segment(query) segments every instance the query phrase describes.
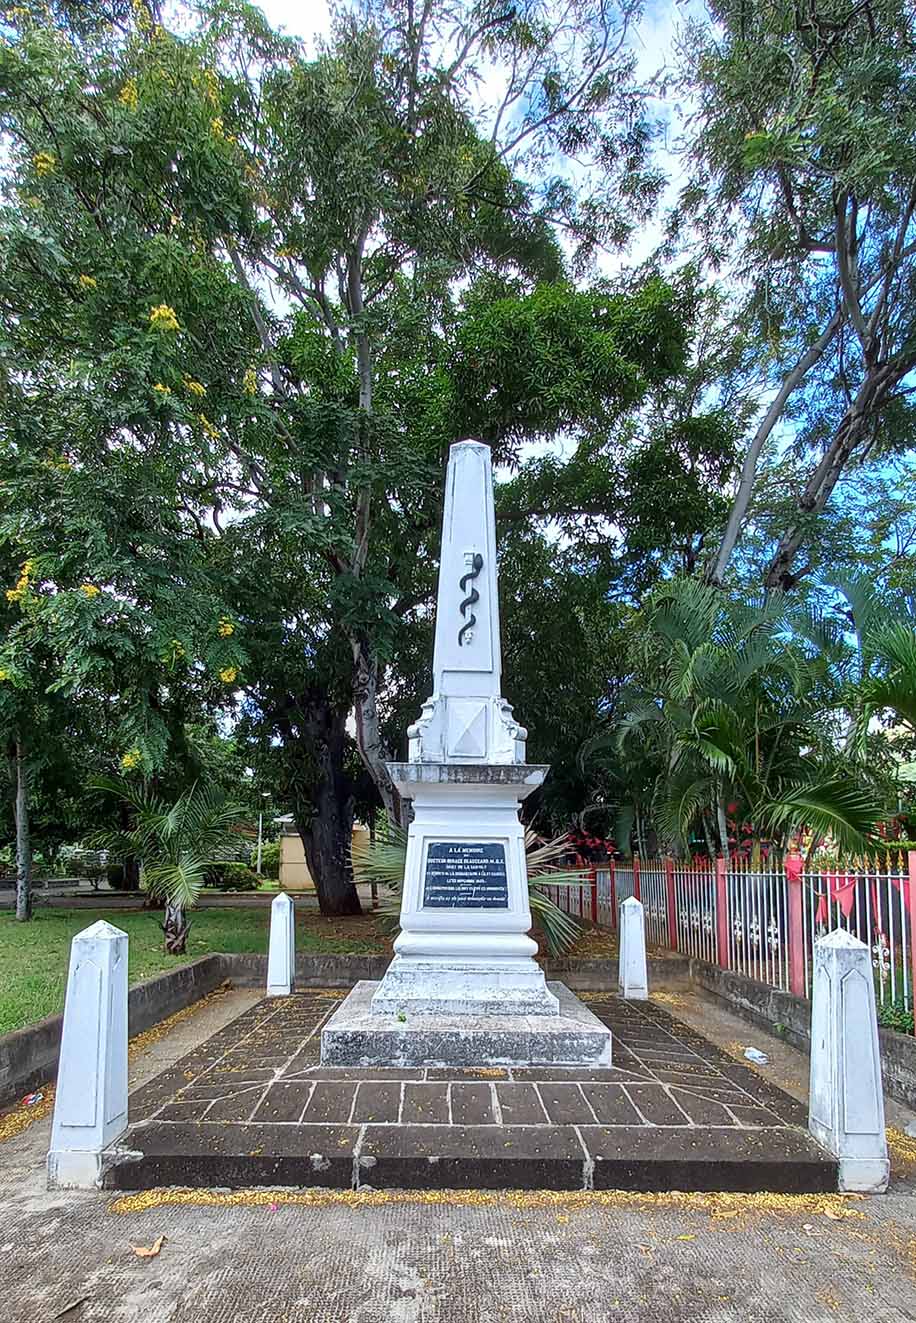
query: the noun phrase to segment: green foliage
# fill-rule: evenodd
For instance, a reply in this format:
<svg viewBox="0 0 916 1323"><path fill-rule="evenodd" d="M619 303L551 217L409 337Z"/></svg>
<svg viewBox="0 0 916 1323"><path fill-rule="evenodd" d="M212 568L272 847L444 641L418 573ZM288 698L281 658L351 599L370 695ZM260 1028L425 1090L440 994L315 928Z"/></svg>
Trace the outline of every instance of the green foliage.
<svg viewBox="0 0 916 1323"><path fill-rule="evenodd" d="M250 891L257 890L262 880L255 871L243 863L233 861L213 866L206 871L204 885L217 888L223 891Z"/></svg>
<svg viewBox="0 0 916 1323"><path fill-rule="evenodd" d="M261 850L261 872L264 877L274 880L279 878L281 847L280 842L263 842Z"/></svg>
<svg viewBox="0 0 916 1323"><path fill-rule="evenodd" d="M622 693L608 731L585 747L583 758L606 758L616 770L621 787L628 785L631 760L639 771L634 783L646 787L640 800L629 799L634 811L650 816L662 844L685 850L697 832L726 853L735 842L735 824L746 823L757 840L769 834L782 841L804 827L850 851L866 847L892 789L840 746L848 649L841 634L818 617L790 608L777 596L762 603L744 600L686 579L657 589L633 623L636 660L634 683ZM732 818L731 840L726 818Z"/></svg>
<svg viewBox="0 0 916 1323"><path fill-rule="evenodd" d="M877 1018L880 1026L898 1033L910 1035L914 1034L914 1014L904 1006L902 998L898 998L895 1002L877 1000Z"/></svg>
<svg viewBox="0 0 916 1323"><path fill-rule="evenodd" d="M675 375L683 367L689 315L685 301L665 282L652 278L633 296L600 292L578 292L566 285L542 285L523 297L471 297L458 323L452 369L461 425L459 430L493 442L501 440L515 447L528 436L549 436L568 428L603 426L641 401L650 386ZM481 379L488 381L488 391L481 391Z"/></svg>
<svg viewBox="0 0 916 1323"><path fill-rule="evenodd" d="M238 840L233 830L244 817L244 808L229 800L222 788L193 785L170 803L148 788L110 779L99 779L96 789L124 802L133 821L121 832L100 832L92 842L95 848L102 848L119 857L136 856L141 862L144 883L150 894L181 910L196 905L210 866L231 860L238 849ZM249 871L242 865L238 865L244 874Z"/></svg>
<svg viewBox="0 0 916 1323"><path fill-rule="evenodd" d="M1 385L0 573L14 598L0 608L0 729L54 731L56 720L34 723L37 707L104 712L94 769L158 779L176 794L196 779L206 747L186 734L233 727L240 748L308 836L322 905L347 907L352 889L339 868L355 802L399 809L384 766L405 726L392 721L417 671L404 680L427 626L445 449L494 397L493 435L507 457L525 441L619 417L680 364L689 334L688 302L659 277L578 292L569 279L586 273L598 247L620 244L650 211L662 183L647 162L651 137L623 38L628 14L578 3L561 9L545 0L481 20L474 6L379 4L339 13L331 41L312 58L241 0L206 0L174 25L156 6L103 6L112 26L65 6L21 6L9 15L0 60L0 116L9 152L0 215ZM507 75L502 122L483 124L473 100L484 61ZM504 351L506 334L524 349L535 330L523 375ZM545 405L531 383L552 373ZM345 719L357 707L355 748Z"/></svg>
<svg viewBox="0 0 916 1323"><path fill-rule="evenodd" d="M730 271L736 292L734 315L754 349L745 371L769 388L775 414L759 415L747 437L746 483L734 494L733 519L711 571L721 581L740 530L766 540L758 566L768 587L790 589L824 562L822 539L829 534L829 505L844 474L881 454L912 447L908 380L916 361L909 311L916 274L916 216L911 189L916 161L916 105L912 93L916 67L916 13L906 0L883 0L859 6L851 0L813 0L801 8L791 0L749 6L741 0L713 0L706 13L689 19L681 40L681 89L696 106L689 125L690 180L670 232L715 272Z"/></svg>

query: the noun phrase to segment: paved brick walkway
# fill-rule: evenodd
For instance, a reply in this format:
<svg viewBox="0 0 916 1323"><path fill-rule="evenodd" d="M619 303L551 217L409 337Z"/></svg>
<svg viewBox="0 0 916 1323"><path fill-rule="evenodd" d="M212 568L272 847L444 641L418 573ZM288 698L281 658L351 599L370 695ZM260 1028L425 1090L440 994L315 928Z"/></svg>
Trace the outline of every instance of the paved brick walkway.
<svg viewBox="0 0 916 1323"><path fill-rule="evenodd" d="M261 1001L131 1097L131 1130L121 1146L133 1153L109 1171L109 1185L135 1190L173 1183L237 1187L261 1184L394 1188L688 1189L814 1191L836 1188L836 1166L806 1135L804 1107L653 1004L590 999L590 1007L614 1032L614 1064L610 1070L547 1069L325 1068L319 1064L321 1026L339 1003L341 993L312 993Z"/></svg>

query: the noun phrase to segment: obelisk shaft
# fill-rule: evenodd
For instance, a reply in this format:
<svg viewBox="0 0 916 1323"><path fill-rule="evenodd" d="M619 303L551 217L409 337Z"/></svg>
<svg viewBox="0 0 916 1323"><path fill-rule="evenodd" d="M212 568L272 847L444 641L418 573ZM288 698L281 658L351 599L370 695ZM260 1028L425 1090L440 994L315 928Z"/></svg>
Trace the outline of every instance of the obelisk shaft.
<svg viewBox="0 0 916 1323"><path fill-rule="evenodd" d="M434 695L484 698L500 694L501 667L494 508L490 449L478 443L467 441L451 446L446 485L438 589L434 657Z"/></svg>
<svg viewBox="0 0 916 1323"><path fill-rule="evenodd" d="M408 729L410 762L474 764L524 764L526 731L514 720L509 704L501 697L501 664L495 523L490 447L474 441L462 441L451 446L446 482L435 635L433 692L416 723Z"/></svg>

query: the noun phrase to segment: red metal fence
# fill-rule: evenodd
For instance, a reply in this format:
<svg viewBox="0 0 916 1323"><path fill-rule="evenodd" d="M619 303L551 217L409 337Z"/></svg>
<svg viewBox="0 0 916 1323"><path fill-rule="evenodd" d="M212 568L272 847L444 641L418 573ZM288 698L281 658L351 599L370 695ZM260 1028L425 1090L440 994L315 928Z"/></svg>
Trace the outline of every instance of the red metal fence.
<svg viewBox="0 0 916 1323"><path fill-rule="evenodd" d="M916 851L854 860L827 871L806 870L802 856L794 854L753 865L745 859L717 860L633 859L592 868L589 882L581 887L547 889L559 906L571 914L616 930L619 905L633 895L644 905L647 943L693 956L801 996L809 996L814 939L838 927L849 931L871 947L878 1003L912 1013L916 975Z"/></svg>

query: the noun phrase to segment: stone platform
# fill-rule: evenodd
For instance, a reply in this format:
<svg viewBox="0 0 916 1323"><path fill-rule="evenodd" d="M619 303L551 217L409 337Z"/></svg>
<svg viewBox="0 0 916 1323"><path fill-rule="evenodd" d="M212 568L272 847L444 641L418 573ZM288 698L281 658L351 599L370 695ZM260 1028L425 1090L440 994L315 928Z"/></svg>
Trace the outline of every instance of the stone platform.
<svg viewBox="0 0 916 1323"><path fill-rule="evenodd" d="M419 1015L373 1012L373 996L381 984L361 980L330 1018L321 1033L321 1065L363 1067L391 1065L404 1067L445 1066L519 1066L531 1064L593 1068L610 1067L612 1059L611 1035L607 1027L563 983L548 983L548 989L558 1000L557 1016L492 1014L485 1016L431 1014Z"/></svg>
<svg viewBox="0 0 916 1323"><path fill-rule="evenodd" d="M490 1188L825 1191L837 1189L837 1164L807 1135L805 1108L650 1002L628 1003L610 995L589 999L589 1007L614 1033L614 1065L607 1069L326 1067L319 1064L319 1034L345 994L315 992L261 1001L129 1098L131 1127L109 1159L104 1181L108 1188L294 1186L405 1188Z"/></svg>

